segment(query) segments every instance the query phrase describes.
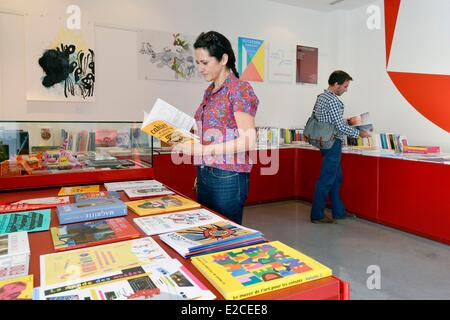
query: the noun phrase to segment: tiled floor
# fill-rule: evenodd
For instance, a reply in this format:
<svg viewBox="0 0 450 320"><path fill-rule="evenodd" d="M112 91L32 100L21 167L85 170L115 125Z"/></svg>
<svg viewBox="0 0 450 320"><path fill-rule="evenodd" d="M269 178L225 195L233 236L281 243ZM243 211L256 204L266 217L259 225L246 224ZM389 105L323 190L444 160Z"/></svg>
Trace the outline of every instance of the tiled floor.
<svg viewBox="0 0 450 320"><path fill-rule="evenodd" d="M450 299L450 246L364 220L359 218L353 219L339 220L337 224L311 224L309 218L310 204L302 201L287 201L246 207L244 211L244 218L243 225L262 231L268 239L281 241L314 258L333 269L333 273L350 284L351 290L351 299L355 300L378 299ZM369 289L367 283L376 285L376 281L371 276L378 266L380 271L380 289Z"/></svg>

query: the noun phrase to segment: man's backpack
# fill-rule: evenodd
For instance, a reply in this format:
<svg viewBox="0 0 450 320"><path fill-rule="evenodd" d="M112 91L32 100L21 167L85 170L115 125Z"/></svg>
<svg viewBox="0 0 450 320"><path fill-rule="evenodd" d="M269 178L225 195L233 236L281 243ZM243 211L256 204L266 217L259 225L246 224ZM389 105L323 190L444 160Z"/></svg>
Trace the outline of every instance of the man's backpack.
<svg viewBox="0 0 450 320"><path fill-rule="evenodd" d="M308 120L305 127L304 132L304 137L307 142L316 147L320 149L330 149L333 145L337 135L337 129L335 125L331 123L323 122L319 122L313 111L311 116Z"/></svg>

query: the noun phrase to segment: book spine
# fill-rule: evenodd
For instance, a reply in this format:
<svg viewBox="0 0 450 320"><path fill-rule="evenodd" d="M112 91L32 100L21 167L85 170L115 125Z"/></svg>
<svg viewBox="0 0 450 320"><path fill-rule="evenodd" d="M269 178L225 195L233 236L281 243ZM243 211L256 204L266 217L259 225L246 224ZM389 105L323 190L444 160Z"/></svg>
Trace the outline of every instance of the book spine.
<svg viewBox="0 0 450 320"><path fill-rule="evenodd" d="M126 205L122 206L112 207L84 212L64 212L62 207L57 207L57 211L58 217L60 224L65 224L93 220L124 216L127 215L127 206Z"/></svg>

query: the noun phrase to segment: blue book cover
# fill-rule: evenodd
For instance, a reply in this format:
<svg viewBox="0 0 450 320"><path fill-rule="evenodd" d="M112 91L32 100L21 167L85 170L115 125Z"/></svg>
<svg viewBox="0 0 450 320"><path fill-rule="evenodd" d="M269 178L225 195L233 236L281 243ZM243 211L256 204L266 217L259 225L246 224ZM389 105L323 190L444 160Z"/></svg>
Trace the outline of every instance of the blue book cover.
<svg viewBox="0 0 450 320"><path fill-rule="evenodd" d="M5 233L11 233L23 231L33 232L49 230L50 223L51 219L51 209L45 209L43 210L34 210L28 211L18 212L7 214L0 214L0 234Z"/></svg>
<svg viewBox="0 0 450 320"><path fill-rule="evenodd" d="M101 201L83 202L57 206L57 213L60 224L65 224L93 220L124 216L128 214L127 204L117 199L114 198L110 199L105 199Z"/></svg>

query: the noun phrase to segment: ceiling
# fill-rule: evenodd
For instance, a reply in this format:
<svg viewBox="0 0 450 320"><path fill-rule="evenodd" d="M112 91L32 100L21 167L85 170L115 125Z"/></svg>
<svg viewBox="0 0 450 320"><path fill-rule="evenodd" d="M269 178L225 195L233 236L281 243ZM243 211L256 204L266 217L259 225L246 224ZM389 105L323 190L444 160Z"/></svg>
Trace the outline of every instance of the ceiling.
<svg viewBox="0 0 450 320"><path fill-rule="evenodd" d="M270 1L303 8L321 11L348 10L359 8L368 5L375 2L375 0L268 0ZM334 2L337 2L333 5L330 5Z"/></svg>

